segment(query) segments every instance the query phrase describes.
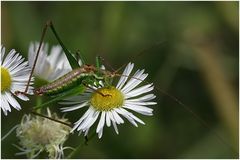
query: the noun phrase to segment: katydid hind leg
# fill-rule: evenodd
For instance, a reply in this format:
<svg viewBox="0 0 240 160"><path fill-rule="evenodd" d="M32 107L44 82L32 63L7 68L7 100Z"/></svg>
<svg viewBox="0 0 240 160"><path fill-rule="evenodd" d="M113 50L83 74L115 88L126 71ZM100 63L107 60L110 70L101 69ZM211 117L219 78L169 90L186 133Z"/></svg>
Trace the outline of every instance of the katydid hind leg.
<svg viewBox="0 0 240 160"><path fill-rule="evenodd" d="M46 34L47 29L49 26L49 22L47 22L44 27L42 31L42 33L39 46L37 50L37 51L34 61L33 66L30 73L29 78L27 82L26 88L25 88L24 92L18 91L15 92L16 95L21 94L26 95L28 91L30 84L33 74L34 70L36 66L40 51L41 48L43 43L44 38Z"/></svg>
<svg viewBox="0 0 240 160"><path fill-rule="evenodd" d="M73 69L78 68L80 67L78 63L75 58L74 58L72 53L66 48L59 36L58 33L57 33L55 28L52 22L53 21L48 21L48 25L50 26L51 30L53 33L55 37L61 46L64 52L65 53L68 60L72 68Z"/></svg>
<svg viewBox="0 0 240 160"><path fill-rule="evenodd" d="M20 94L27 95L27 94L30 84L34 71L34 70L36 66L40 51L42 47L43 41L47 31L48 27L50 27L53 33L63 49L65 54L66 54L67 57L70 62L70 64L72 68L76 68L79 67L78 63L69 51L67 48L66 50L66 48L61 40L58 35L55 29L51 20L50 20L48 21L47 21L44 27L43 28L43 29L40 41L39 47L38 47L36 55L34 60L32 69L31 70L29 78L27 82L26 88L25 88L24 92L20 91L16 91L15 93L16 95Z"/></svg>

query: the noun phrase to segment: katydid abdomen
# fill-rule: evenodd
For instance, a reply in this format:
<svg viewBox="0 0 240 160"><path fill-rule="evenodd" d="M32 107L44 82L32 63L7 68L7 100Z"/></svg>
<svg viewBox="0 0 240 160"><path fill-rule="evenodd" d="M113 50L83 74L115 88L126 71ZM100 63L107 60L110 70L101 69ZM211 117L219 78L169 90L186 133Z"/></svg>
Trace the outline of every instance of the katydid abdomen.
<svg viewBox="0 0 240 160"><path fill-rule="evenodd" d="M89 65L85 65L81 67L73 70L70 72L48 84L44 85L37 89L35 91L36 94L41 95L54 96L64 92L73 88L78 85L82 84L82 81L87 78L95 76L96 67Z"/></svg>

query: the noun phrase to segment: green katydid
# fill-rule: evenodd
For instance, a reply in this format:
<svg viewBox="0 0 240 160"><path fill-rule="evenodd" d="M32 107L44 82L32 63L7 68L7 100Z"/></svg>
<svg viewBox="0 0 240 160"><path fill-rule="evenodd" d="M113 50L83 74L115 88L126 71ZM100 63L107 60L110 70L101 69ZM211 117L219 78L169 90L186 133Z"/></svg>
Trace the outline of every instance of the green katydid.
<svg viewBox="0 0 240 160"><path fill-rule="evenodd" d="M83 93L86 87L91 88L90 86L99 85L99 81L103 80L107 83L108 83L109 77L113 77L115 73L108 71L100 69L100 64L99 57L96 58L96 67L93 65L87 65L79 66L78 62L77 61L73 56L73 55L64 45L58 35L51 21L48 21L44 27L40 42L36 55L29 79L28 83L26 87L25 92L18 92L17 90L16 94L26 94L27 91L29 86L30 80L33 74L36 65L40 50L42 46L43 40L48 27L50 27L55 36L63 49L63 50L66 55L73 70L61 77L52 82L34 90L35 95L44 95L53 97L53 99L36 107L37 108L39 108L47 105L54 102L72 95L75 95ZM99 92L102 96L109 96L107 95L103 95L103 94Z"/></svg>

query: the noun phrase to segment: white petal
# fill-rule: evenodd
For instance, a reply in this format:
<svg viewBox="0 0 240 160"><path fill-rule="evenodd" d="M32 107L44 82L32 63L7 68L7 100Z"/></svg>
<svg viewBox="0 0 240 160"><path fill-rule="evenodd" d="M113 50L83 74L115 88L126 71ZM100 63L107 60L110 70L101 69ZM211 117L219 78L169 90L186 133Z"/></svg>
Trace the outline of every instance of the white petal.
<svg viewBox="0 0 240 160"><path fill-rule="evenodd" d="M7 55L4 60L2 66L8 68L8 65L13 62L11 60L12 58L16 52L13 48Z"/></svg>
<svg viewBox="0 0 240 160"><path fill-rule="evenodd" d="M153 84L146 84L148 85L144 85L140 87L133 89L135 90L131 90L131 91L126 93L127 95L130 94L128 95L132 94L135 94L139 92L142 92L151 87L152 87Z"/></svg>
<svg viewBox="0 0 240 160"><path fill-rule="evenodd" d="M47 59L51 62L50 63L54 65L58 63L60 58L60 54L62 50L61 46L60 46L56 45L58 46L53 46L51 49L50 53Z"/></svg>
<svg viewBox="0 0 240 160"><path fill-rule="evenodd" d="M92 125L94 124L98 117L100 112L98 111L96 111L93 116L89 124L87 125L89 126L84 127L83 130L89 130Z"/></svg>
<svg viewBox="0 0 240 160"><path fill-rule="evenodd" d="M142 102L151 100L157 97L153 94L149 94L138 98L131 99L127 99L128 102Z"/></svg>
<svg viewBox="0 0 240 160"><path fill-rule="evenodd" d="M103 134L103 129L102 127L98 133L99 140L102 136Z"/></svg>
<svg viewBox="0 0 240 160"><path fill-rule="evenodd" d="M129 63L125 69L116 87L116 88L121 89L122 87L125 83L127 81L128 77L132 70L134 66L134 64L130 63Z"/></svg>
<svg viewBox="0 0 240 160"><path fill-rule="evenodd" d="M74 123L74 126L71 131L72 133L76 128L80 127L79 126L82 122L89 114L92 110L91 107L90 107L78 121Z"/></svg>
<svg viewBox="0 0 240 160"><path fill-rule="evenodd" d="M106 112L106 123L109 128L111 125L110 117L109 116L109 112Z"/></svg>
<svg viewBox="0 0 240 160"><path fill-rule="evenodd" d="M121 91L124 93L128 93L130 91L143 81L147 76L147 74L143 74L144 72L144 70L140 70L142 71L137 71L133 76L122 89Z"/></svg>
<svg viewBox="0 0 240 160"><path fill-rule="evenodd" d="M14 97L11 97L13 96L9 93L6 93L6 98L7 96L8 101L15 109L20 110L21 109L20 104L16 101Z"/></svg>
<svg viewBox="0 0 240 160"><path fill-rule="evenodd" d="M30 99L28 97L23 94L19 93L20 94L16 95L17 97L24 101L28 101Z"/></svg>
<svg viewBox="0 0 240 160"><path fill-rule="evenodd" d="M155 102L134 102L127 100L126 99L125 104L132 105L136 105L145 106L158 104Z"/></svg>
<svg viewBox="0 0 240 160"><path fill-rule="evenodd" d="M60 109L64 112L67 112L79 109L84 107L88 105L88 102L85 102L85 103L74 105L75 106L65 107L64 107Z"/></svg>
<svg viewBox="0 0 240 160"><path fill-rule="evenodd" d="M101 115L101 117L96 130L97 134L104 126L105 122L105 116L106 112L104 110Z"/></svg>
<svg viewBox="0 0 240 160"><path fill-rule="evenodd" d="M84 135L86 138L87 134L88 136L89 128L85 131Z"/></svg>
<svg viewBox="0 0 240 160"><path fill-rule="evenodd" d="M135 97L148 92L152 91L154 89L153 85L152 87L148 87L151 85L147 85L140 87L134 90L133 90L130 92L126 94L125 95L126 98Z"/></svg>
<svg viewBox="0 0 240 160"><path fill-rule="evenodd" d="M5 54L5 46L4 48L1 44L1 57L0 62L1 60L1 64L2 66L4 56Z"/></svg>
<svg viewBox="0 0 240 160"><path fill-rule="evenodd" d="M79 131L80 130L84 130L84 128L90 124L92 119L93 119L93 116L95 112L95 110L93 110L92 107L88 115L84 118L82 122L79 126L77 130Z"/></svg>
<svg viewBox="0 0 240 160"><path fill-rule="evenodd" d="M119 134L117 126L115 122L113 120L112 122L116 133Z"/></svg>
<svg viewBox="0 0 240 160"><path fill-rule="evenodd" d="M137 124L131 116L130 117L128 113L130 113L124 109L120 108L116 108L115 110L120 114L126 118L127 119L129 119L127 120L135 126L138 127L138 125Z"/></svg>
<svg viewBox="0 0 240 160"><path fill-rule="evenodd" d="M124 120L113 110L111 111L114 118L117 123L117 124L121 124L124 123Z"/></svg>
<svg viewBox="0 0 240 160"><path fill-rule="evenodd" d="M10 62L8 66L4 66L9 69L10 73L12 71L21 64L24 60L21 56L18 56L18 54L16 55L11 59L11 64Z"/></svg>
<svg viewBox="0 0 240 160"><path fill-rule="evenodd" d="M49 50L48 49L48 44L43 44L41 49L40 50L39 55L34 72L35 75L39 76L39 77L48 81L52 81L56 79L70 71L71 71L71 67L65 55L62 51L62 48L58 45L51 48L50 54L48 54ZM36 53L39 46L39 43L37 42L35 43L31 43L29 47L28 57L29 57L29 63L32 67L35 59Z"/></svg>
<svg viewBox="0 0 240 160"><path fill-rule="evenodd" d="M109 113L109 116L111 120L116 133L118 134L119 133L118 130L117 126L115 122L115 118L114 120L113 116L111 112L107 112Z"/></svg>
<svg viewBox="0 0 240 160"><path fill-rule="evenodd" d="M5 115L7 115L7 111L11 112L11 109L9 104L6 98L6 95L2 95L1 98L1 107Z"/></svg>
<svg viewBox="0 0 240 160"><path fill-rule="evenodd" d="M138 122L144 125L146 124L140 119L134 115L132 114L130 114L131 117Z"/></svg>
<svg viewBox="0 0 240 160"><path fill-rule="evenodd" d="M98 117L99 113L99 111L93 111L92 115L91 112L89 115L81 125L80 128L82 128L84 130L89 129L94 123Z"/></svg>
<svg viewBox="0 0 240 160"><path fill-rule="evenodd" d="M123 108L127 108L139 113L140 113L144 115L150 115L148 116L154 115L152 113L153 109L147 107L136 105L129 105L125 104L123 107Z"/></svg>

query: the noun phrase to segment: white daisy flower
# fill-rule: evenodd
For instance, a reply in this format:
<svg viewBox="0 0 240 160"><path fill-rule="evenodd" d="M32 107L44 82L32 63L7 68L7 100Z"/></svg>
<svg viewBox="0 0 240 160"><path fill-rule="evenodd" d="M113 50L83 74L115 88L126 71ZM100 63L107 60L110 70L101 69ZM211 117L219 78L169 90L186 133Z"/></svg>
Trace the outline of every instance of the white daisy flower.
<svg viewBox="0 0 240 160"><path fill-rule="evenodd" d="M9 52L9 54L5 56L5 49L2 45L1 48L1 60L0 58L1 66L1 108L6 116L8 111L11 112L11 106L18 110L22 109L21 108L20 104L16 100L13 95L14 95L21 99L25 101L29 100L28 97L22 94L15 95L16 90L17 91L24 92L29 78L31 69L30 68L27 61L24 62L24 58L18 53L13 49ZM29 86L27 93L29 94L33 94L33 87ZM33 79L32 77L30 84L32 84Z"/></svg>
<svg viewBox="0 0 240 160"><path fill-rule="evenodd" d="M48 54L48 44L42 44L41 51L40 49L39 55L36 66L34 70L34 75L40 78L50 82L64 75L70 71L72 70L72 69L65 54L64 54L60 45L56 45L51 48L50 54ZM28 55L29 63L32 68L34 63L34 62L39 44L40 43L36 42L34 43L30 43Z"/></svg>
<svg viewBox="0 0 240 160"><path fill-rule="evenodd" d="M142 120L137 117L132 113L129 110L145 115L149 116L153 115L153 109L146 106L153 105L157 103L152 101L156 96L150 92L154 89L153 84L149 84L137 87L147 76L144 72L144 70L137 70L133 76L129 76L135 64L129 63L125 69L117 85L115 86L103 86L95 91L89 90L81 95L69 98L61 104L72 105L67 107L62 108L63 112L67 112L76 110L84 107L88 107L88 109L85 113L74 125L72 131L76 130L80 132L84 132L86 136L90 128L97 120L100 116L96 131L98 133L98 137L101 138L103 133L103 129L106 124L109 128L112 124L117 134L118 134L118 130L117 125L125 122L121 117L121 116L126 118L132 124L137 127L137 123L145 124ZM100 91L103 94L99 94ZM105 96L101 95L104 94Z"/></svg>

